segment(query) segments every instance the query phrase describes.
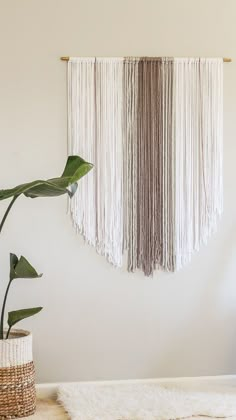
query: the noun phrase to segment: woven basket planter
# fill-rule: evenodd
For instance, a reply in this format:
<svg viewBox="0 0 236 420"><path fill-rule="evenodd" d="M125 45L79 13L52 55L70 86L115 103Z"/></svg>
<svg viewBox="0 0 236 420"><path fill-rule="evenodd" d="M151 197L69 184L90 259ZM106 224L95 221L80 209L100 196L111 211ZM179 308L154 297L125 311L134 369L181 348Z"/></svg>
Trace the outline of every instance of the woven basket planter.
<svg viewBox="0 0 236 420"><path fill-rule="evenodd" d="M35 376L34 366L32 356L32 336L29 332L21 330L12 330L9 340L0 340L0 419L10 419L29 416L35 412L36 405Z"/></svg>

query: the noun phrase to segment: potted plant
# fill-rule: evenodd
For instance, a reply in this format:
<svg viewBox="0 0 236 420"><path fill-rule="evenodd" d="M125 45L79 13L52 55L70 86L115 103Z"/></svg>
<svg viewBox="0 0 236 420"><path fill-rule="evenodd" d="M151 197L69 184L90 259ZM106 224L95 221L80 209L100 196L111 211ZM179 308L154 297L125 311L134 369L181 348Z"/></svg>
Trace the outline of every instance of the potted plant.
<svg viewBox="0 0 236 420"><path fill-rule="evenodd" d="M7 322L9 327L5 328L5 312L6 304L10 287L13 281L19 278L37 278L42 276L34 268L24 256L18 257L12 253L10 255L10 269L9 280L3 300L0 321L0 419L6 419L29 416L35 412L36 404L34 369L32 354L32 336L30 332L11 328L18 322L26 318L34 315L41 311L42 307L20 309L9 312ZM0 190L0 200L11 199L11 201L0 224L0 234L11 209L16 200L22 195L29 198L48 197L53 197L67 194L71 199L76 191L78 185L77 181L85 175L92 169L92 165L78 156L69 156L65 168L61 177L47 180L37 180L29 183L23 184L11 189L5 190Z"/></svg>

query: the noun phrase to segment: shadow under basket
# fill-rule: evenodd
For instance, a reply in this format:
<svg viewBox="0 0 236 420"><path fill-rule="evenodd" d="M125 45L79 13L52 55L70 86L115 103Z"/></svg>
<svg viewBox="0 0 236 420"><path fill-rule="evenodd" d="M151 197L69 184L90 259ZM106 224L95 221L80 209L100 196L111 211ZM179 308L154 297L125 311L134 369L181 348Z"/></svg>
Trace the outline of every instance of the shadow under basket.
<svg viewBox="0 0 236 420"><path fill-rule="evenodd" d="M11 419L25 417L34 414L36 407L35 373L32 355L32 335L28 331L20 330L11 330L10 339L0 340L0 419Z"/></svg>

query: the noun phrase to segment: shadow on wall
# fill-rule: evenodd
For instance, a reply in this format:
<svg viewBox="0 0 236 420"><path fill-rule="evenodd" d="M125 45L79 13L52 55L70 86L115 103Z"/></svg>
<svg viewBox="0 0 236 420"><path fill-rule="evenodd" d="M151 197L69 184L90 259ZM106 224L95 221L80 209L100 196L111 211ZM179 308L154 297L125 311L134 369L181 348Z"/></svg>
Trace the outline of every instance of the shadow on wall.
<svg viewBox="0 0 236 420"><path fill-rule="evenodd" d="M232 366L236 366L236 290L235 281L236 263L235 259L236 249L236 225L233 228L229 229L226 238L222 241L218 250L219 258L216 260L221 261L221 269L214 272L197 297L198 303L198 311L193 311L191 316L181 322L181 326L176 333L176 337L168 340L165 344L162 361L158 360L158 364L163 372L168 371L173 371L173 375L180 376L184 376L183 367L178 365L178 360L185 359L185 371L188 372L188 376L195 375L198 371L198 376L205 375L209 372L215 371L216 361L217 360L218 371L214 374L232 374ZM202 350L198 357L192 355L196 353L196 348L199 348L200 342ZM188 328L191 324L191 330ZM227 248L224 244L228 244ZM166 364L168 360L168 367Z"/></svg>

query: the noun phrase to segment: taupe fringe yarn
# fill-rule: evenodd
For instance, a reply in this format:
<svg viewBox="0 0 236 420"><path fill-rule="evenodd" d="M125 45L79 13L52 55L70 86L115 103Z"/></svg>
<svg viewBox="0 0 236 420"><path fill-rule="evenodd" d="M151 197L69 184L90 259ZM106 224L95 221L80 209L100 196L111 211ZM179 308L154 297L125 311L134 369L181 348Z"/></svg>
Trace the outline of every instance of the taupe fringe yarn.
<svg viewBox="0 0 236 420"><path fill-rule="evenodd" d="M34 365L32 359L32 335L22 330L16 331L12 333L12 334L10 339L0 341L0 419L11 419L25 417L34 414L36 407L35 374Z"/></svg>
<svg viewBox="0 0 236 420"><path fill-rule="evenodd" d="M71 58L68 64L68 120L69 154L79 154L95 165L94 169L81 181L77 193L70 203L70 212L77 231L116 267L123 264L123 255L127 253L129 271L140 269L148 276L156 269L173 272L190 262L192 255L211 235L216 229L223 207L222 167L223 73L223 58L138 58L134 57L120 58Z"/></svg>

